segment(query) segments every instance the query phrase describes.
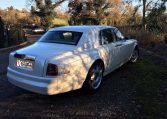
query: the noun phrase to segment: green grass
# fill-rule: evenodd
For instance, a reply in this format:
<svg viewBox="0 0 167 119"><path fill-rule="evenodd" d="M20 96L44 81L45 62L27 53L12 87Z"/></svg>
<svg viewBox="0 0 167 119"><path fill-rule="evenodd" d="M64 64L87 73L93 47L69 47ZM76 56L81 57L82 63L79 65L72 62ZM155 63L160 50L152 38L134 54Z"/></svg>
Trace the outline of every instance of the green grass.
<svg viewBox="0 0 167 119"><path fill-rule="evenodd" d="M133 66L136 68L135 75L132 75L133 81L134 79L136 93L135 96L136 101L140 106L141 104L141 108L140 110L142 114L143 116L144 114L145 118L152 119L160 119L160 117L163 118L167 118L167 101L164 92L167 87L167 70L166 68L159 65L157 65L151 62L147 59L143 60L141 60Z"/></svg>

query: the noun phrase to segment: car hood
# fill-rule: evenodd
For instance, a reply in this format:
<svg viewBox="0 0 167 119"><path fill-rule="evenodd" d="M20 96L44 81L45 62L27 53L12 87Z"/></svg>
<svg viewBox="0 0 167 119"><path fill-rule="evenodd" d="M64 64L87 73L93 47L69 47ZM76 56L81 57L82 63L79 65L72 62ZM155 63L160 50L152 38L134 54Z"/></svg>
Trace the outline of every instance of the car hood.
<svg viewBox="0 0 167 119"><path fill-rule="evenodd" d="M21 54L29 55L33 56L37 58L47 59L52 57L56 55L57 55L70 51L74 50L77 47L75 46L63 44L49 43L44 42L46 43L42 42L36 42L36 43L32 45L22 49L16 51L16 53Z"/></svg>

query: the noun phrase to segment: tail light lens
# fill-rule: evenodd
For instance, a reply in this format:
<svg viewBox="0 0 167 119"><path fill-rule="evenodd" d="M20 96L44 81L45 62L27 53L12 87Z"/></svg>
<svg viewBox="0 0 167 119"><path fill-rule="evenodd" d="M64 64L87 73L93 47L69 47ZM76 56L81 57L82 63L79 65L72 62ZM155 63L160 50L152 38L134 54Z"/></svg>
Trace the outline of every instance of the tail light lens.
<svg viewBox="0 0 167 119"><path fill-rule="evenodd" d="M57 76L58 74L58 66L54 64L50 64L50 62L47 67L47 70L46 75L51 76Z"/></svg>

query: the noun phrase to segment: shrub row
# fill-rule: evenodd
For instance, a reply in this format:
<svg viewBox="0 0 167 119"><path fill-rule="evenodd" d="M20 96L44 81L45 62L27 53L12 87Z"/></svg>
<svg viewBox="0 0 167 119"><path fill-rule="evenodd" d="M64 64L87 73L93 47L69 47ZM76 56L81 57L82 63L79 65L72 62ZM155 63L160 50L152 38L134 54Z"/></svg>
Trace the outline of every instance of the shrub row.
<svg viewBox="0 0 167 119"><path fill-rule="evenodd" d="M137 39L140 45L145 46L153 46L160 43L165 43L163 42L167 43L167 33L166 35L163 33L159 34L161 33L154 33L146 30L138 29L120 28L120 29L124 34L125 36Z"/></svg>
<svg viewBox="0 0 167 119"><path fill-rule="evenodd" d="M26 41L28 39L26 39L24 30L20 27L12 27L12 29L11 27L9 31L9 29L5 29L4 32L4 36L2 40L1 38L2 43L1 41L1 47L0 48L9 47L15 45L17 45L21 43Z"/></svg>

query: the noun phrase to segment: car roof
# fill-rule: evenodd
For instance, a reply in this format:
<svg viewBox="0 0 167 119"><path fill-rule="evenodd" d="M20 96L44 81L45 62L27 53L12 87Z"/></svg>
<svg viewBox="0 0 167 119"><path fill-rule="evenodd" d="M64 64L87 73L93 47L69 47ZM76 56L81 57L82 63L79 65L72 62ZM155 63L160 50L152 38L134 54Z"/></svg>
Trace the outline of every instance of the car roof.
<svg viewBox="0 0 167 119"><path fill-rule="evenodd" d="M97 25L93 26L89 25L91 26L87 26L81 25L83 26L64 26L50 29L49 31L73 31L82 32L86 32L92 30L99 30L107 28L111 28L115 29L115 27L111 26L99 26Z"/></svg>

